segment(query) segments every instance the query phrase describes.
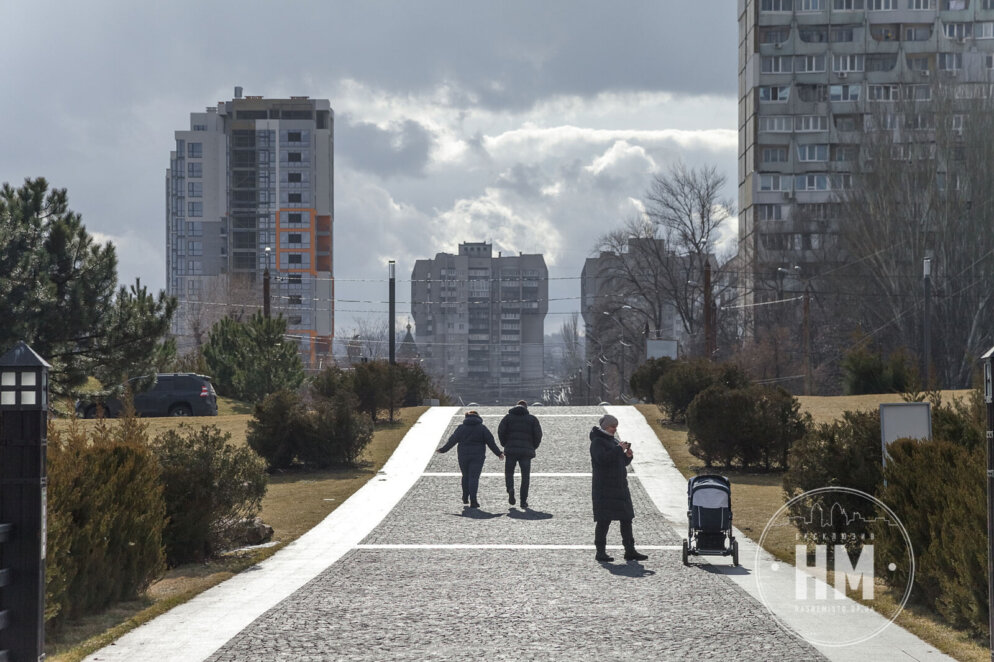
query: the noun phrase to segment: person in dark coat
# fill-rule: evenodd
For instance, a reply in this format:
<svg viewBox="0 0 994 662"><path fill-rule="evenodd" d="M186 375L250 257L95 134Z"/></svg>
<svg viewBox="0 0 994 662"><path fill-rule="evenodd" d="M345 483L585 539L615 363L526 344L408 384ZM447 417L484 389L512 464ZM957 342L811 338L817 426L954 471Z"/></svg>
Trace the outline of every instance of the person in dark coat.
<svg viewBox="0 0 994 662"><path fill-rule="evenodd" d="M619 420L608 413L599 420L599 426L593 427L589 435L592 470L592 496L595 533L596 560L602 562L613 562L613 558L606 554L606 539L611 521L620 521L621 535L625 551L624 560L645 560L649 557L635 550L632 526L634 510L627 479L627 467L632 461L633 453L628 442L620 441L615 437Z"/></svg>
<svg viewBox="0 0 994 662"><path fill-rule="evenodd" d="M505 460L505 480L509 504L515 505L514 488L514 473L516 465L520 466L521 474L520 499L522 508L528 509L527 501L529 492L531 460L536 456L536 451L542 441L542 428L537 418L529 413L526 401L520 400L503 418L498 427L498 439L504 448Z"/></svg>
<svg viewBox="0 0 994 662"><path fill-rule="evenodd" d="M504 455L496 445L493 435L483 423L482 419L476 411L466 411L463 423L458 426L445 445L438 449L437 453L445 453L454 446L458 445L457 453L459 465L462 476L462 502L473 508L479 508L478 497L479 478L482 472L487 446L498 458L503 459Z"/></svg>

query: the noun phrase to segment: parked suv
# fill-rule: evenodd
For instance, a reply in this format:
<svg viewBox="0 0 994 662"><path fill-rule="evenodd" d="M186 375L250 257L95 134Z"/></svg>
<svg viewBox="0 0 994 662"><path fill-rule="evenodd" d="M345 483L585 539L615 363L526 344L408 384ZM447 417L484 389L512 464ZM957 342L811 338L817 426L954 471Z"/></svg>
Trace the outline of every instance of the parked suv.
<svg viewBox="0 0 994 662"><path fill-rule="evenodd" d="M216 394L208 376L191 373L160 373L155 375L132 379L108 393L92 397L79 401L76 407L78 415L87 418L95 418L102 407L106 417L117 417L123 408L122 397L126 389L131 389L136 414L146 417L169 416L216 416L218 412Z"/></svg>

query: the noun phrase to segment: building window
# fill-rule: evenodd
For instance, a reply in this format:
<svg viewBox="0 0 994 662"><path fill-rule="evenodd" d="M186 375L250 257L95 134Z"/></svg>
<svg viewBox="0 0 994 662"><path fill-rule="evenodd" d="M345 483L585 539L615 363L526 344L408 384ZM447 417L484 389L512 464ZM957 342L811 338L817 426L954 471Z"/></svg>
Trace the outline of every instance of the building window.
<svg viewBox="0 0 994 662"><path fill-rule="evenodd" d="M929 60L928 55L909 55L906 56L906 63L909 70L916 71L929 71Z"/></svg>
<svg viewBox="0 0 994 662"><path fill-rule="evenodd" d="M782 209L782 205L778 204L760 204L755 205L756 211L756 220L761 221L778 221L783 220Z"/></svg>
<svg viewBox="0 0 994 662"><path fill-rule="evenodd" d="M962 69L962 53L938 53L937 57L938 69L944 71L956 71Z"/></svg>
<svg viewBox="0 0 994 662"><path fill-rule="evenodd" d="M844 72L862 72L864 69L864 54L842 54L840 55L833 55L833 71L837 73Z"/></svg>
<svg viewBox="0 0 994 662"><path fill-rule="evenodd" d="M808 115L795 116L795 130L799 132L817 132L828 131L828 117L824 116Z"/></svg>
<svg viewBox="0 0 994 662"><path fill-rule="evenodd" d="M202 158L203 154L203 144L198 142L192 142L187 144L187 156L190 158Z"/></svg>
<svg viewBox="0 0 994 662"><path fill-rule="evenodd" d="M199 202L188 202L187 217L203 217L203 203L198 201Z"/></svg>
<svg viewBox="0 0 994 662"><path fill-rule="evenodd" d="M980 22L975 24L974 38L978 39L994 39L994 22Z"/></svg>
<svg viewBox="0 0 994 662"><path fill-rule="evenodd" d="M764 248L768 250L786 250L788 244L787 240L789 235L777 233L779 234L763 234L761 235Z"/></svg>
<svg viewBox="0 0 994 662"><path fill-rule="evenodd" d="M796 56L795 69L797 73L809 73L824 72L826 69L826 59L825 55L805 55L805 56Z"/></svg>
<svg viewBox="0 0 994 662"><path fill-rule="evenodd" d="M911 10L932 10L936 9L936 5L935 0L908 0L907 8Z"/></svg>
<svg viewBox="0 0 994 662"><path fill-rule="evenodd" d="M785 163L788 159L788 151L786 146L777 146L773 147L764 147L760 149L762 163Z"/></svg>
<svg viewBox="0 0 994 662"><path fill-rule="evenodd" d="M202 255L203 245L201 241L188 241L187 244L188 254L191 256L198 256Z"/></svg>
<svg viewBox="0 0 994 662"><path fill-rule="evenodd" d="M188 197L202 197L203 191L203 182L188 182Z"/></svg>
<svg viewBox="0 0 994 662"><path fill-rule="evenodd" d="M831 161L836 162L853 162L857 160L859 151L859 145L839 144L834 144L831 148Z"/></svg>
<svg viewBox="0 0 994 662"><path fill-rule="evenodd" d="M893 70L897 63L897 54L871 54L866 57L865 62L867 71L889 71Z"/></svg>
<svg viewBox="0 0 994 662"><path fill-rule="evenodd" d="M287 134L287 142L301 142L301 131L289 131Z"/></svg>
<svg viewBox="0 0 994 662"><path fill-rule="evenodd" d="M798 12L806 12L821 11L825 9L826 0L797 0L796 5Z"/></svg>
<svg viewBox="0 0 994 662"><path fill-rule="evenodd" d="M288 203L296 203L298 204L302 202L302 193L288 193Z"/></svg>
<svg viewBox="0 0 994 662"><path fill-rule="evenodd" d="M793 10L793 0L761 0L760 7L760 12L789 12Z"/></svg>
<svg viewBox="0 0 994 662"><path fill-rule="evenodd" d="M762 73L791 73L792 69L792 56L764 56L761 60L761 69Z"/></svg>
<svg viewBox="0 0 994 662"><path fill-rule="evenodd" d="M830 100L839 102L846 101L859 101L861 89L861 85L831 85L829 89L829 96Z"/></svg>
<svg viewBox="0 0 994 662"><path fill-rule="evenodd" d="M298 264L296 265L302 264L302 254L298 253L291 253L287 255L287 260L289 264Z"/></svg>
<svg viewBox="0 0 994 662"><path fill-rule="evenodd" d="M897 9L898 0L867 0L867 9L874 11L888 11Z"/></svg>
<svg viewBox="0 0 994 662"><path fill-rule="evenodd" d="M966 10L969 6L969 0L942 0L941 5L941 10Z"/></svg>
<svg viewBox="0 0 994 662"><path fill-rule="evenodd" d="M288 304L292 306L298 306L302 305L302 295L288 295Z"/></svg>
<svg viewBox="0 0 994 662"><path fill-rule="evenodd" d="M825 191L829 190L829 178L827 174L802 174L795 177L795 190L800 191Z"/></svg>
<svg viewBox="0 0 994 662"><path fill-rule="evenodd" d="M833 9L841 11L845 11L860 10L864 9L864 0L834 0Z"/></svg>
<svg viewBox="0 0 994 662"><path fill-rule="evenodd" d="M761 174L759 178L760 186L760 191L790 191L790 176L777 174Z"/></svg>
<svg viewBox="0 0 994 662"><path fill-rule="evenodd" d="M803 27L799 29L799 35L802 42L809 43L823 43L828 41L828 32L827 28L821 27Z"/></svg>
<svg viewBox="0 0 994 662"><path fill-rule="evenodd" d="M833 43L845 43L854 41L854 32L852 28L833 28L830 32L830 38Z"/></svg>
<svg viewBox="0 0 994 662"><path fill-rule="evenodd" d="M917 84L915 85L908 85L904 86L904 98L909 100L926 101L931 100L931 86L922 84Z"/></svg>
<svg viewBox="0 0 994 662"><path fill-rule="evenodd" d="M790 29L787 27L781 27L772 27L760 28L759 33L759 37L760 43L769 44L779 44L787 41L789 37L789 33Z"/></svg>
<svg viewBox="0 0 994 662"><path fill-rule="evenodd" d="M790 86L764 86L759 88L759 100L762 102L772 102L785 103L789 100Z"/></svg>
<svg viewBox="0 0 994 662"><path fill-rule="evenodd" d="M302 183L302 172L290 172L287 176L289 183Z"/></svg>
<svg viewBox="0 0 994 662"><path fill-rule="evenodd" d="M972 36L972 23L960 23L948 23L944 24L944 32L946 37L952 39L965 39Z"/></svg>
<svg viewBox="0 0 994 662"><path fill-rule="evenodd" d="M887 85L868 85L868 99L871 101L895 101L899 99L899 85L889 84Z"/></svg>
<svg viewBox="0 0 994 662"><path fill-rule="evenodd" d="M300 152L287 152L287 159L289 163L298 162L298 163L302 161L301 154Z"/></svg>
<svg viewBox="0 0 994 662"><path fill-rule="evenodd" d="M203 166L202 162L188 162L187 167L187 171L188 177L194 178L198 178L202 177L202 170Z"/></svg>
<svg viewBox="0 0 994 662"><path fill-rule="evenodd" d="M287 219L288 223L293 224L302 224L302 213L287 213Z"/></svg>
<svg viewBox="0 0 994 662"><path fill-rule="evenodd" d="M759 125L760 131L773 132L791 132L793 120L792 116L762 116L759 120Z"/></svg>
<svg viewBox="0 0 994 662"><path fill-rule="evenodd" d="M801 162L822 162L828 160L828 144L808 144L806 145L797 145L798 160Z"/></svg>
<svg viewBox="0 0 994 662"><path fill-rule="evenodd" d="M828 100L828 90L826 85L820 84L802 84L798 86L797 92L799 100L806 102L823 102Z"/></svg>
<svg viewBox="0 0 994 662"><path fill-rule="evenodd" d="M288 243L292 245L298 245L302 243L302 234L298 233L289 233L288 236Z"/></svg>
<svg viewBox="0 0 994 662"><path fill-rule="evenodd" d="M931 38L932 28L930 25L916 25L912 26L905 26L904 37L906 41L926 41Z"/></svg>

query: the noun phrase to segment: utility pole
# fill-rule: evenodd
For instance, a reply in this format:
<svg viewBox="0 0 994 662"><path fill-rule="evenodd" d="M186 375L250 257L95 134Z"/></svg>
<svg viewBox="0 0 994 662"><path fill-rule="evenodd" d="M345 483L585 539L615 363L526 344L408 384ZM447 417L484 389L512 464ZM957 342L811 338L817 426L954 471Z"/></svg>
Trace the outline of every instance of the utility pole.
<svg viewBox="0 0 994 662"><path fill-rule="evenodd" d="M396 265L394 260L390 260L388 264L389 294L389 365L396 365L395 344L396 334L395 323L396 319L395 308L396 303L395 298L395 269Z"/></svg>
<svg viewBox="0 0 994 662"><path fill-rule="evenodd" d="M931 287L930 279L931 271L931 258L926 256L923 260L924 294L923 347L923 372L924 380L923 385L926 390L931 387L930 370L930 356L931 352L930 343L930 309Z"/></svg>
<svg viewBox="0 0 994 662"><path fill-rule="evenodd" d="M803 322L804 366L804 395L811 395L813 378L812 372L811 361L810 330L810 284L806 284L805 289L803 303Z"/></svg>
<svg viewBox="0 0 994 662"><path fill-rule="evenodd" d="M266 261L266 266L263 275L263 309L264 317L268 319L271 317L270 302L270 261L271 247L265 247Z"/></svg>

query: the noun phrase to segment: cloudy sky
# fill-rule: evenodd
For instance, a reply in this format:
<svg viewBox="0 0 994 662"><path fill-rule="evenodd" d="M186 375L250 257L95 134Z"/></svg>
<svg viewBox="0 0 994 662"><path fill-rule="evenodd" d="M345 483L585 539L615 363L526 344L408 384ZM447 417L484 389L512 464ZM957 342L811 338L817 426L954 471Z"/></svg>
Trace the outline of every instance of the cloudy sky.
<svg viewBox="0 0 994 662"><path fill-rule="evenodd" d="M558 328L564 313L578 309L579 272L599 237L636 213L652 176L679 159L691 165L714 164L729 177L728 196L736 196L736 4L731 0L364 0L164 2L5 0L3 11L0 181L18 185L27 177L46 176L53 186L68 188L70 203L92 233L117 245L122 283L139 278L155 290L165 287L164 176L175 130L189 127L189 113L231 98L236 84L248 95L327 97L336 113L335 249L339 335L350 330L357 320L386 314L385 279L387 259L398 260L398 279L408 279L415 260L455 249L460 241L494 241L495 250L544 253L552 279L547 332ZM408 317L409 283L398 283L399 316Z"/></svg>

